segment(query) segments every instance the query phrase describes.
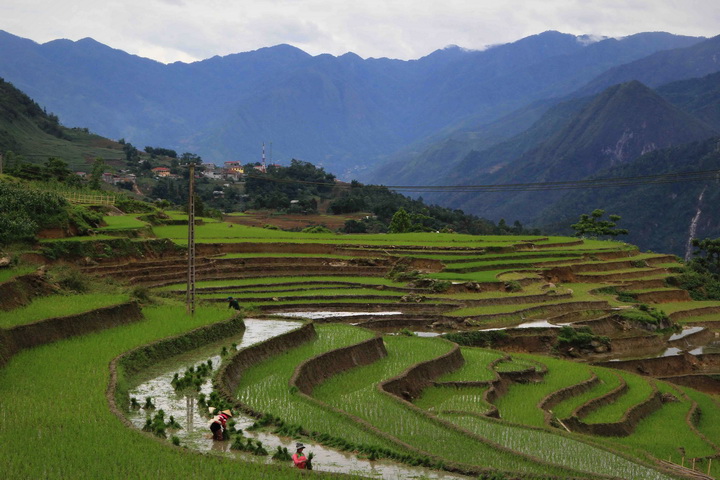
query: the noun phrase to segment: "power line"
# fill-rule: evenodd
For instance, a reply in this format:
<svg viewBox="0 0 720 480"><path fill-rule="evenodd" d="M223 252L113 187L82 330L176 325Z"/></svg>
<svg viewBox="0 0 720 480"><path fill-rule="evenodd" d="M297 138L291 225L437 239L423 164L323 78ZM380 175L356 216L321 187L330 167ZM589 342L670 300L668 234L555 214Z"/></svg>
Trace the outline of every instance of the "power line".
<svg viewBox="0 0 720 480"><path fill-rule="evenodd" d="M704 171L678 172L663 174L621 177L611 177L581 180L545 182L505 184L463 185L364 185L365 188L385 188L396 191L415 192L516 192L529 191L568 190L595 188L612 188L632 186L653 185L678 183L713 180L720 180L720 170L706 170ZM300 184L338 188L353 188L352 184L308 181L272 178L267 176L247 175L246 178L258 179L277 183L292 184Z"/></svg>

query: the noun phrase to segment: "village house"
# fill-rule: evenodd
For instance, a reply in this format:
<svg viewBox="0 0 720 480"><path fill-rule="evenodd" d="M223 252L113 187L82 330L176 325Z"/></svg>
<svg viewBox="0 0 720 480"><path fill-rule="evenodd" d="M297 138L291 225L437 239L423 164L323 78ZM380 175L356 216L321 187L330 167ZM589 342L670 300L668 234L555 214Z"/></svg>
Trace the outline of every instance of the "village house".
<svg viewBox="0 0 720 480"><path fill-rule="evenodd" d="M166 177L170 176L170 169L167 167L156 167L152 169L152 171L156 177Z"/></svg>

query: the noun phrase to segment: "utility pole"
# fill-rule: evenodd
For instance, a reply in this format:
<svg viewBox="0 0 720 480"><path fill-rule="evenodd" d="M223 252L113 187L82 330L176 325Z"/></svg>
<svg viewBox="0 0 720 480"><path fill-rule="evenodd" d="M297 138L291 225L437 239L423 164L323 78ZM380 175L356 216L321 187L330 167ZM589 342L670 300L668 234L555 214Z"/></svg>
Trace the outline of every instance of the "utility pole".
<svg viewBox="0 0 720 480"><path fill-rule="evenodd" d="M191 162L188 166L189 168L189 185L188 208L188 264L187 285L186 306L188 315L194 315L195 311L195 236L194 232L195 222L194 176L195 164Z"/></svg>

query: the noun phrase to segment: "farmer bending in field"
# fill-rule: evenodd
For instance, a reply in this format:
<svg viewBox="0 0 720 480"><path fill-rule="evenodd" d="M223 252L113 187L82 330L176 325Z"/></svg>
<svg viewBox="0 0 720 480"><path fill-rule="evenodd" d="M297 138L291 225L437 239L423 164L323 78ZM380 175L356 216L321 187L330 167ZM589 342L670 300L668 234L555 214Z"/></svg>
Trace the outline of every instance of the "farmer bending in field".
<svg viewBox="0 0 720 480"><path fill-rule="evenodd" d="M232 297L228 297L228 299L227 299L229 302L228 308L232 308L239 311L240 310L240 306L237 300Z"/></svg>
<svg viewBox="0 0 720 480"><path fill-rule="evenodd" d="M303 450L306 447L301 443L296 443L296 453L292 455L292 459L296 467L300 469L306 469L307 465L307 457L304 455Z"/></svg>
<svg viewBox="0 0 720 480"><path fill-rule="evenodd" d="M220 441L224 440L224 431L227 426L227 419L232 416L231 410L225 410L217 414L211 421L210 425L210 429L213 435L213 439ZM210 407L210 411L211 415L215 410L215 407Z"/></svg>

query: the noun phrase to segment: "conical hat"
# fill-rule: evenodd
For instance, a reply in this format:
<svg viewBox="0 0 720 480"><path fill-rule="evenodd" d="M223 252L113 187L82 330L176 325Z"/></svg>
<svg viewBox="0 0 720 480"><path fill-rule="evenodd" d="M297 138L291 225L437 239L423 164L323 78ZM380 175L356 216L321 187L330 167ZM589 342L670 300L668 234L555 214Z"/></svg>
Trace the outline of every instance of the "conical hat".
<svg viewBox="0 0 720 480"><path fill-rule="evenodd" d="M226 416L232 417L232 412L229 410L225 410L221 412L225 414L228 415Z"/></svg>
<svg viewBox="0 0 720 480"><path fill-rule="evenodd" d="M212 414L216 411L216 408L214 407L209 407L208 410L209 414L213 415Z"/></svg>

